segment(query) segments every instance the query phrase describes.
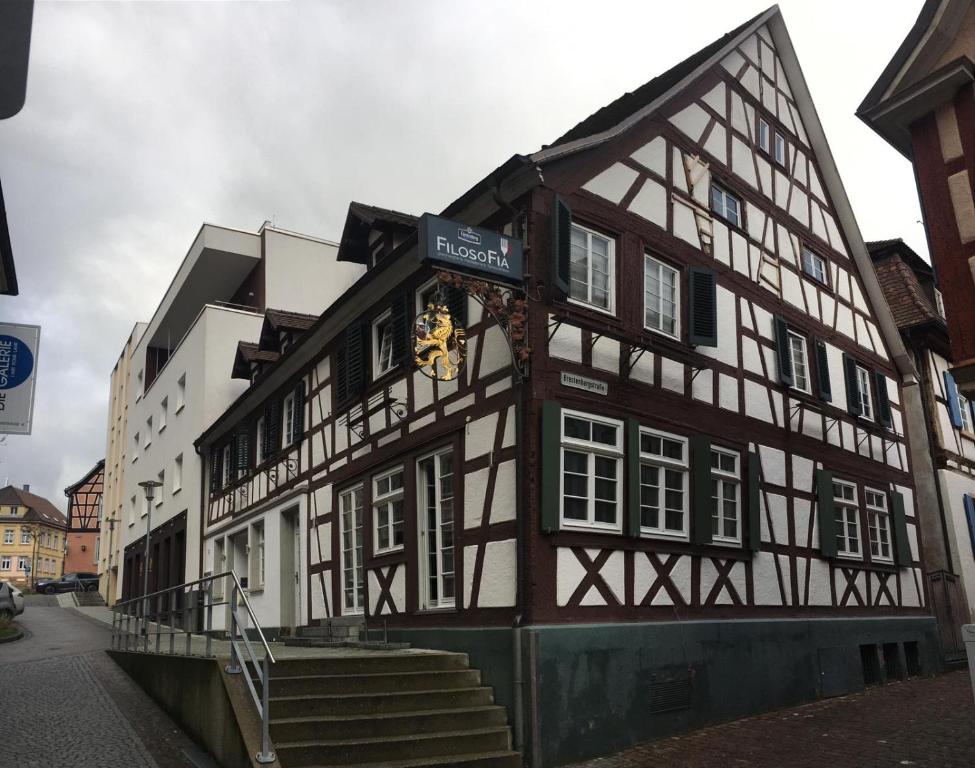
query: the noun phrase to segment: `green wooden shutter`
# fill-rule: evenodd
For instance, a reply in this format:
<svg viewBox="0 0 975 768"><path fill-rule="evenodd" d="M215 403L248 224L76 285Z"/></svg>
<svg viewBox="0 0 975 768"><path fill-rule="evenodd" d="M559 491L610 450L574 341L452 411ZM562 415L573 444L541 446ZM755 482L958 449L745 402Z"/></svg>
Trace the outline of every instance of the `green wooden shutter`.
<svg viewBox="0 0 975 768"><path fill-rule="evenodd" d="M717 347L718 329L716 299L716 276L713 270L698 268L689 268L689 320L690 326L689 343L696 346Z"/></svg>
<svg viewBox="0 0 975 768"><path fill-rule="evenodd" d="M411 292L404 292L392 300L390 330L392 336L392 353L394 365L406 363L410 354L412 325L411 308L413 296Z"/></svg>
<svg viewBox="0 0 975 768"><path fill-rule="evenodd" d="M711 446L710 437L703 435L695 435L690 438L691 451L692 517L692 540L698 544L709 544L712 540L712 524L713 504L711 496Z"/></svg>
<svg viewBox="0 0 975 768"><path fill-rule="evenodd" d="M548 533L559 530L560 508L560 472L561 456L560 441L561 429L561 408L558 403L551 401L544 401L541 410L541 439L540 443L541 469L541 505L540 514L542 531Z"/></svg>
<svg viewBox="0 0 975 768"><path fill-rule="evenodd" d="M250 438L246 428L242 426L235 436L235 444L234 449L236 464L237 471L246 471L249 467L249 454Z"/></svg>
<svg viewBox="0 0 975 768"><path fill-rule="evenodd" d="M640 453L640 433L639 422L631 417L627 422L627 450L626 455L627 477L627 521L626 532L633 537L639 537L641 524L641 487L640 478L641 474Z"/></svg>
<svg viewBox="0 0 975 768"><path fill-rule="evenodd" d="M267 406L265 422L265 444L264 457L267 458L273 455L280 449L281 443L281 400L273 400Z"/></svg>
<svg viewBox="0 0 975 768"><path fill-rule="evenodd" d="M862 409L855 359L844 352L843 359L844 373L845 377L848 412L852 415L857 416L861 415Z"/></svg>
<svg viewBox="0 0 975 768"><path fill-rule="evenodd" d="M904 500L901 492L893 491L890 494L891 518L893 532L895 555L895 562L900 567L908 567L912 565L912 560L908 536Z"/></svg>
<svg viewBox="0 0 975 768"><path fill-rule="evenodd" d="M448 286L445 292L446 296L445 303L450 313L453 323L460 327L465 328L467 323L467 293L462 289L452 286Z"/></svg>
<svg viewBox="0 0 975 768"><path fill-rule="evenodd" d="M815 342L818 389L819 397L826 402L831 402L832 398L827 348L825 343L821 340L816 340Z"/></svg>
<svg viewBox="0 0 975 768"><path fill-rule="evenodd" d="M334 386L336 408L340 408L348 399L346 368L346 350L343 345L335 354L331 378Z"/></svg>
<svg viewBox="0 0 975 768"><path fill-rule="evenodd" d="M570 207L557 195L555 198L552 219L552 283L557 292L564 298L570 294L570 269L572 213Z"/></svg>
<svg viewBox="0 0 975 768"><path fill-rule="evenodd" d="M824 470L818 470L816 474L817 516L821 552L824 557L835 557L837 553L836 528L835 512L833 496L833 474Z"/></svg>
<svg viewBox="0 0 975 768"><path fill-rule="evenodd" d="M887 387L887 379L884 373L880 371L874 371L874 380L876 393L877 409L877 413L880 421L889 428L892 426L892 419Z"/></svg>
<svg viewBox="0 0 975 768"><path fill-rule="evenodd" d="M210 460L210 471L209 486L211 495L219 489L218 483L220 474L219 469L219 449L215 446L211 449Z"/></svg>
<svg viewBox="0 0 975 768"><path fill-rule="evenodd" d="M761 540L761 515L760 492L760 461L758 453L750 452L747 456L747 504L748 548L754 552L760 550Z"/></svg>
<svg viewBox="0 0 975 768"><path fill-rule="evenodd" d="M296 442L300 442L302 436L304 432L305 400L305 382L302 378L296 385L294 393L293 430L293 434Z"/></svg>
<svg viewBox="0 0 975 768"><path fill-rule="evenodd" d="M345 361L345 370L346 382L345 393L346 399L352 400L360 396L366 380L366 354L368 325L360 322L349 327L346 332Z"/></svg>
<svg viewBox="0 0 975 768"><path fill-rule="evenodd" d="M776 344L776 352L780 384L790 387L794 385L794 374L787 323L780 316L773 316L774 333Z"/></svg>

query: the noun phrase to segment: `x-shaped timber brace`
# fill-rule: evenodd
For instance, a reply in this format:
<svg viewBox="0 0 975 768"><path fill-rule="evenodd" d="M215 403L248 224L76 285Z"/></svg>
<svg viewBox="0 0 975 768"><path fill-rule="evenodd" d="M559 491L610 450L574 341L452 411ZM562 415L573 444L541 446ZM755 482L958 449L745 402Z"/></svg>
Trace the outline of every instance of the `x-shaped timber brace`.
<svg viewBox="0 0 975 768"><path fill-rule="evenodd" d="M517 289L447 271L440 271L437 276L440 286L440 292L436 300L438 304L444 301L443 290L448 287L462 290L481 305L486 312L495 320L501 329L509 349L516 382L526 381L529 377L531 349L526 343L526 327L528 311L528 302L524 293Z"/></svg>

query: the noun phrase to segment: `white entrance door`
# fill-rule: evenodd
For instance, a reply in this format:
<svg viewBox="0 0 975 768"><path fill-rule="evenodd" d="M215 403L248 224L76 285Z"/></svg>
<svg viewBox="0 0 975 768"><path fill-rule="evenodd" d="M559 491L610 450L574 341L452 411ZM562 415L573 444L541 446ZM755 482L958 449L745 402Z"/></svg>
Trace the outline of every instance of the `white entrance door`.
<svg viewBox="0 0 975 768"><path fill-rule="evenodd" d="M342 492L339 499L340 511L342 559L342 585L343 615L363 613L364 601L363 535L363 486L360 485Z"/></svg>
<svg viewBox="0 0 975 768"><path fill-rule="evenodd" d="M293 532L293 580L294 588L293 592L294 606L294 612L293 614L295 626L300 623L301 611L301 584L300 569L301 557L299 516L297 511L293 515L294 522L292 526Z"/></svg>
<svg viewBox="0 0 975 768"><path fill-rule="evenodd" d="M419 559L423 583L421 587L424 608L436 608L453 607L455 602L454 527L454 504L452 457L451 449L447 449L422 459L418 464L418 485L419 495L418 514L420 529L419 544L420 548Z"/></svg>

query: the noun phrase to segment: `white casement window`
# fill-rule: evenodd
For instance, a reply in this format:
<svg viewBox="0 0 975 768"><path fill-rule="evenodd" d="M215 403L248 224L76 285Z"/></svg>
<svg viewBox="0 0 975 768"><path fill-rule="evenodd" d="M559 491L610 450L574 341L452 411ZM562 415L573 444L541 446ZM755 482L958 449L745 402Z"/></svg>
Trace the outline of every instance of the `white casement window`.
<svg viewBox="0 0 975 768"><path fill-rule="evenodd" d="M364 578L362 529L363 523L363 486L359 485L340 494L339 501L340 521L341 527L343 614L362 613L364 606Z"/></svg>
<svg viewBox="0 0 975 768"><path fill-rule="evenodd" d="M758 144L761 150L766 152L770 152L770 127L768 122L763 118L759 118L758 123Z"/></svg>
<svg viewBox="0 0 975 768"><path fill-rule="evenodd" d="M871 558L876 561L893 562L889 516L887 506L887 497L885 493L865 487L865 497Z"/></svg>
<svg viewBox="0 0 975 768"><path fill-rule="evenodd" d="M158 507L162 505L165 495L165 470L158 472L157 480L160 484L157 489L157 494L155 498L155 506Z"/></svg>
<svg viewBox="0 0 975 768"><path fill-rule="evenodd" d="M403 513L403 469L402 467L373 477L373 492L374 548L374 553L379 554L402 549L404 542L403 528L404 524Z"/></svg>
<svg viewBox="0 0 975 768"><path fill-rule="evenodd" d="M427 310L428 306L435 301L439 288L439 282L435 277L418 288L416 294L416 305L417 315Z"/></svg>
<svg viewBox="0 0 975 768"><path fill-rule="evenodd" d="M941 291L936 288L935 287L934 292L936 309L939 315L942 319L946 319L945 309L944 304L943 295Z"/></svg>
<svg viewBox="0 0 975 768"><path fill-rule="evenodd" d="M293 392L284 398L282 412L282 421L283 447L289 447L294 441L294 432L295 418L294 420L295 398Z"/></svg>
<svg viewBox="0 0 975 768"><path fill-rule="evenodd" d="M255 432L255 466L260 466L263 462L265 457L264 452L265 424L264 417L262 416L257 420Z"/></svg>
<svg viewBox="0 0 975 768"><path fill-rule="evenodd" d="M711 454L712 539L715 543L741 544L741 487L740 454L736 452L712 447Z"/></svg>
<svg viewBox="0 0 975 768"><path fill-rule="evenodd" d="M393 369L393 342L391 312L387 311L372 324L373 378L378 378Z"/></svg>
<svg viewBox="0 0 975 768"><path fill-rule="evenodd" d="M806 337L790 330L788 333L790 354L792 362L794 384L794 388L803 392L811 393L811 380L808 358Z"/></svg>
<svg viewBox="0 0 975 768"><path fill-rule="evenodd" d="M615 312L615 243L612 239L573 223L571 234L570 265L570 300L611 314Z"/></svg>
<svg viewBox="0 0 975 768"><path fill-rule="evenodd" d="M3 556L0 560L0 570L5 571L9 571L11 567L11 556Z"/></svg>
<svg viewBox="0 0 975 768"><path fill-rule="evenodd" d="M130 526L134 525L136 518L137 500L137 496L132 496L130 500L129 511L129 518L128 523Z"/></svg>
<svg viewBox="0 0 975 768"><path fill-rule="evenodd" d="M828 285L827 261L821 256L807 247L802 245L801 251L803 272L807 275L823 285Z"/></svg>
<svg viewBox="0 0 975 768"><path fill-rule="evenodd" d="M27 569L28 559L25 555L18 558L18 570L25 573Z"/></svg>
<svg viewBox="0 0 975 768"><path fill-rule="evenodd" d="M561 518L564 526L619 531L621 526L622 448L623 422L571 411L562 411L561 451Z"/></svg>
<svg viewBox="0 0 975 768"><path fill-rule="evenodd" d="M14 529L5 529L3 539L3 543L9 545L14 543L14 537L15 533Z"/></svg>
<svg viewBox="0 0 975 768"><path fill-rule="evenodd" d="M644 269L645 273L645 327L650 330L659 332L675 338L679 336L679 271L648 255L645 255Z"/></svg>
<svg viewBox="0 0 975 768"><path fill-rule="evenodd" d="M233 476L232 467L232 447L229 443L222 448L221 457L221 487L227 487L231 482Z"/></svg>
<svg viewBox="0 0 975 768"><path fill-rule="evenodd" d="M30 543L31 539L31 534L29 529L22 529L21 534L21 544L26 544Z"/></svg>
<svg viewBox="0 0 975 768"><path fill-rule="evenodd" d="M167 424L168 406L168 398L164 398L161 402L158 427L158 432L161 433L165 430Z"/></svg>
<svg viewBox="0 0 975 768"><path fill-rule="evenodd" d="M664 432L642 429L640 436L640 524L642 533L686 539L688 534L688 442L686 438Z"/></svg>
<svg viewBox="0 0 975 768"><path fill-rule="evenodd" d="M837 553L846 556L859 558L861 554L858 514L857 491L856 486L849 483L834 481L833 486L837 547Z"/></svg>
<svg viewBox="0 0 975 768"><path fill-rule="evenodd" d="M175 412L181 411L185 404L186 375L185 373L177 380L177 390Z"/></svg>
<svg viewBox="0 0 975 768"><path fill-rule="evenodd" d="M134 463L138 460L139 456L140 440L140 433L136 432L134 435L134 444L132 462Z"/></svg>
<svg viewBox="0 0 975 768"><path fill-rule="evenodd" d="M265 532L264 523L262 522L252 526L251 533L252 543L251 545L253 556L250 561L250 564L252 569L249 586L250 589L262 589L265 584Z"/></svg>
<svg viewBox="0 0 975 768"><path fill-rule="evenodd" d="M858 395L861 407L861 417L868 420L873 420L873 410L870 380L870 372L864 367L857 365L856 371L858 386Z"/></svg>
<svg viewBox="0 0 975 768"><path fill-rule="evenodd" d="M173 483L172 492L175 493L181 490L182 484L183 462L183 455L179 453L174 460Z"/></svg>
<svg viewBox="0 0 975 768"><path fill-rule="evenodd" d="M958 406L961 419L961 427L963 431L971 433L973 431L972 416L969 399L959 393L958 396Z"/></svg>
<svg viewBox="0 0 975 768"><path fill-rule="evenodd" d="M777 163L782 166L786 166L787 162L787 151L785 138L780 133L775 133L774 144L774 158Z"/></svg>
<svg viewBox="0 0 975 768"><path fill-rule="evenodd" d="M146 450L150 446L152 441L153 435L153 418L151 415L146 422L146 427L144 447Z"/></svg>
<svg viewBox="0 0 975 768"><path fill-rule="evenodd" d="M718 184L713 182L711 183L711 209L717 215L732 224L738 227L742 227L741 206L741 202L739 198Z"/></svg>

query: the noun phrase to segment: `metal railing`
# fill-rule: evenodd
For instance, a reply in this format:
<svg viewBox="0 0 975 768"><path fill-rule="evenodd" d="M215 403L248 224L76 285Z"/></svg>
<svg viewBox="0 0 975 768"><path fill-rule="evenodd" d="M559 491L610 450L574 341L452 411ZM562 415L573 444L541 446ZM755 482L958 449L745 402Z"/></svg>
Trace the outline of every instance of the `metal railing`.
<svg viewBox="0 0 975 768"><path fill-rule="evenodd" d="M270 743L269 724L270 665L276 661L237 575L231 570L116 603L113 607L113 626L112 649L119 650L213 658L213 608L228 605L229 626L227 631L230 648L230 663L223 668L229 674L242 674L261 719L261 749L255 757L258 763L271 763L276 759ZM264 657L259 659L248 634L248 628L264 648ZM230 594L225 599L226 589L215 595L215 585L223 580L222 587L229 586ZM185 648L177 649L177 635L185 635ZM255 670L260 694L249 671L248 664ZM163 637L168 637L168 652L162 649ZM194 639L199 651L194 654ZM242 602L245 614L239 609ZM204 637L193 637L201 632Z"/></svg>

